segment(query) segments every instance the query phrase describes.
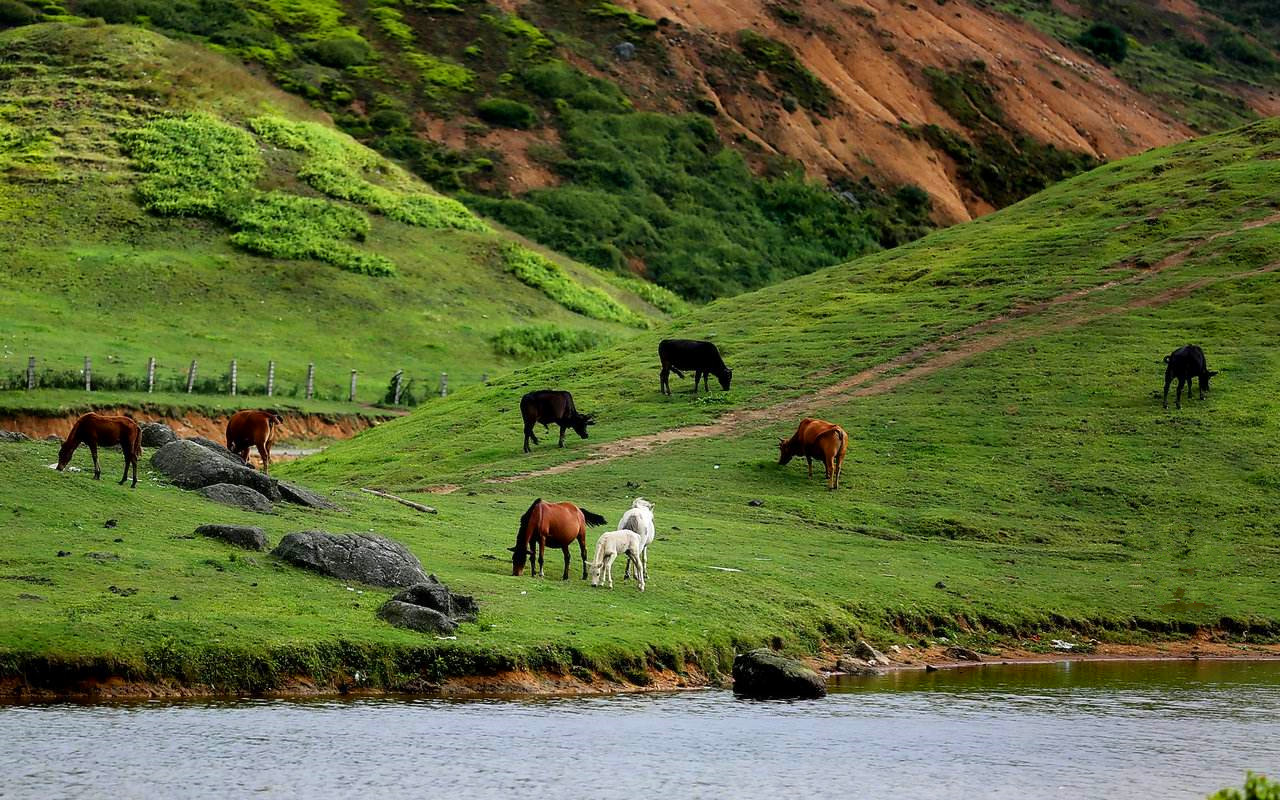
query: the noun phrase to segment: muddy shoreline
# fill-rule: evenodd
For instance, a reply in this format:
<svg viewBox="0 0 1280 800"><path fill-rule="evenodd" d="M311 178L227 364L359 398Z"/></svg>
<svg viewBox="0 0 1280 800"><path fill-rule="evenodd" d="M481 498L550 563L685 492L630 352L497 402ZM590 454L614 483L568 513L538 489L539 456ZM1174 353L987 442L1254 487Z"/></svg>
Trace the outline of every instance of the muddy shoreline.
<svg viewBox="0 0 1280 800"><path fill-rule="evenodd" d="M310 699L345 697L382 697L466 699L597 696L651 692L667 692L731 687L728 675L716 680L694 667L682 674L667 670L648 669L648 682L642 685L593 673L589 681L575 675L519 671L509 671L486 675L456 676L417 687L382 688L361 685L354 680L341 684L322 684L298 675L280 687L260 692L228 691L207 685L188 685L173 681L138 681L120 677L99 677L76 680L59 689L29 687L19 676L0 677L0 703L52 703L57 702L104 703L155 700ZM1280 661L1280 644L1241 644L1191 639L1143 644L1100 645L1091 653L1042 653L1010 648L983 655L979 661L958 659L946 656L947 647L939 645L891 654L890 662L878 668L881 675L899 671L949 670L999 666L1084 662L1217 661ZM835 670L831 652L802 659L829 680L850 674Z"/></svg>

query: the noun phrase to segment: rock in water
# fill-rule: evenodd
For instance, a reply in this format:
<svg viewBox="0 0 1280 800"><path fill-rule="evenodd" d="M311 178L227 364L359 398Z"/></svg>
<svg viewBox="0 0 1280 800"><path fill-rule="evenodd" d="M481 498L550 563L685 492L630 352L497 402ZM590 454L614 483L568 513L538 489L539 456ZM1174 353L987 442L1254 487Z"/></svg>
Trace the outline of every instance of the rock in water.
<svg viewBox="0 0 1280 800"><path fill-rule="evenodd" d="M174 484L185 489L196 489L221 483L235 484L251 488L273 501L279 500L281 496L275 480L256 470L228 460L215 451L189 440L177 440L162 447L153 454L151 462L154 467Z"/></svg>
<svg viewBox="0 0 1280 800"><path fill-rule="evenodd" d="M766 648L759 648L736 656L732 669L735 693L746 697L759 698L816 698L827 694L825 679L799 662L780 655Z"/></svg>
<svg viewBox="0 0 1280 800"><path fill-rule="evenodd" d="M387 601L378 611L378 617L393 625L426 633L451 634L457 629L456 623L440 611L427 607L392 599Z"/></svg>
<svg viewBox="0 0 1280 800"><path fill-rule="evenodd" d="M322 495L294 484L279 481L277 485L283 500L292 503L315 509L341 511L346 510Z"/></svg>
<svg viewBox="0 0 1280 800"><path fill-rule="evenodd" d="M272 553L293 564L334 577L388 587L403 587L427 581L427 577L418 559L404 545L382 536L362 534L333 534L317 529L286 534Z"/></svg>
<svg viewBox="0 0 1280 800"><path fill-rule="evenodd" d="M249 487L226 483L219 483L197 489L199 494L212 501L254 512L266 514L275 514L271 501L259 492Z"/></svg>
<svg viewBox="0 0 1280 800"><path fill-rule="evenodd" d="M196 534L217 538L242 548L259 551L267 551L269 543L262 528L251 526L220 524L206 524L195 529Z"/></svg>
<svg viewBox="0 0 1280 800"><path fill-rule="evenodd" d="M179 439L177 435L165 424L153 422L145 422L140 424L141 436L143 448L156 449Z"/></svg>

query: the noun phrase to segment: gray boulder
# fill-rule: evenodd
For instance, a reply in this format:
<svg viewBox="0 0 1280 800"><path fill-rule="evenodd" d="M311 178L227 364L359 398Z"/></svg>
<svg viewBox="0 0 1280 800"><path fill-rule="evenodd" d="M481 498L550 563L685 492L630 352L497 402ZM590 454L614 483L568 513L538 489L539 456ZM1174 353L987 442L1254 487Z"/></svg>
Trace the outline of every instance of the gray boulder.
<svg viewBox="0 0 1280 800"><path fill-rule="evenodd" d="M735 693L750 698L817 698L827 694L825 679L799 662L780 655L766 648L759 648L736 656L732 669Z"/></svg>
<svg viewBox="0 0 1280 800"><path fill-rule="evenodd" d="M195 534L216 538L245 549L260 551L267 551L269 543L263 529L252 526L221 524L206 524L195 529Z"/></svg>
<svg viewBox="0 0 1280 800"><path fill-rule="evenodd" d="M282 481L278 481L277 486L284 501L315 509L339 511L344 511L345 509L320 494L296 485Z"/></svg>
<svg viewBox="0 0 1280 800"><path fill-rule="evenodd" d="M142 444L145 448L155 449L177 440L177 436L170 427L164 424L155 422L145 422L140 424Z"/></svg>
<svg viewBox="0 0 1280 800"><path fill-rule="evenodd" d="M154 467L174 484L185 489L197 489L216 484L225 483L247 486L273 501L279 500L281 496L275 480L256 470L231 462L214 451L190 440L177 440L162 447L152 455L151 462Z"/></svg>
<svg viewBox="0 0 1280 800"><path fill-rule="evenodd" d="M259 492L246 486L226 483L219 483L204 487L196 490L199 494L212 501L254 512L266 514L275 514L271 501Z"/></svg>
<svg viewBox="0 0 1280 800"><path fill-rule="evenodd" d="M20 432L4 430L0 430L0 441L9 442L23 442L30 441L30 437Z"/></svg>
<svg viewBox="0 0 1280 800"><path fill-rule="evenodd" d="M451 634L456 630L457 624L446 615L435 609L393 599L388 601L378 610L378 616L392 625L426 633Z"/></svg>
<svg viewBox="0 0 1280 800"><path fill-rule="evenodd" d="M852 654L856 657L864 660L874 665L888 665L892 663L885 655L874 648L865 641L860 639L856 643L852 650Z"/></svg>
<svg viewBox="0 0 1280 800"><path fill-rule="evenodd" d="M850 675L883 675L884 671L875 665L871 663L861 659L845 656L841 656L836 660L835 667L836 671Z"/></svg>
<svg viewBox="0 0 1280 800"><path fill-rule="evenodd" d="M317 529L286 534L272 553L288 562L333 577L387 587L403 587L428 581L417 557L400 543L381 536L362 534L333 534Z"/></svg>
<svg viewBox="0 0 1280 800"><path fill-rule="evenodd" d="M392 600L430 608L454 620L467 621L475 621L478 614L477 604L472 596L456 594L450 591L448 587L437 579L435 575L429 575L426 581L415 584L395 595Z"/></svg>
<svg viewBox="0 0 1280 800"><path fill-rule="evenodd" d="M190 441L212 452L217 454L226 460L236 465L247 466L248 462L231 452L228 448L221 444L205 437L198 436L194 437L188 437L185 441Z"/></svg>

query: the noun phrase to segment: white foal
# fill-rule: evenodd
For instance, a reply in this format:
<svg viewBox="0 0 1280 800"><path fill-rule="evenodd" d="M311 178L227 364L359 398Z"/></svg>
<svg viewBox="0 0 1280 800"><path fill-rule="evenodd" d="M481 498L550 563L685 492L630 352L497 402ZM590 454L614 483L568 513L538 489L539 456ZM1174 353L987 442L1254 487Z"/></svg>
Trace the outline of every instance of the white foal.
<svg viewBox="0 0 1280 800"><path fill-rule="evenodd" d="M641 541L641 561L647 578L647 548L653 541L655 537L655 527L653 513L654 504L638 496L633 502L632 507L625 512L617 526L619 530L631 530L639 536ZM624 581L630 577L630 561L624 570Z"/></svg>
<svg viewBox="0 0 1280 800"><path fill-rule="evenodd" d="M635 563L638 590L645 591L645 570L640 560L641 550L640 536L630 530L619 530L602 534L597 543L594 559L588 566L592 586L606 585L610 588L614 587L611 572L614 561L619 554L626 554L628 565Z"/></svg>

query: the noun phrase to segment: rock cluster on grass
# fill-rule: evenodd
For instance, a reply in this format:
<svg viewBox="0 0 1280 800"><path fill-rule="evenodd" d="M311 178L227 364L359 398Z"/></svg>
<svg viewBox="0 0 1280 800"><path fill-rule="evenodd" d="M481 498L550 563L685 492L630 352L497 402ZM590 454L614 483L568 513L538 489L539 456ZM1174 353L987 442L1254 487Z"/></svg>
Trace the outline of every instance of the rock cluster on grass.
<svg viewBox="0 0 1280 800"><path fill-rule="evenodd" d="M459 621L475 621L478 613L477 605L473 597L453 593L433 575L429 575L426 581L414 585L396 594L379 609L378 616L392 625L428 633L450 634L456 630Z"/></svg>
<svg viewBox="0 0 1280 800"><path fill-rule="evenodd" d="M342 507L319 494L300 486L283 481L277 481L277 487L284 501L318 510L345 511Z"/></svg>
<svg viewBox="0 0 1280 800"><path fill-rule="evenodd" d="M25 442L31 440L29 436L20 432L4 430L0 430L0 441L7 442Z"/></svg>
<svg viewBox="0 0 1280 800"><path fill-rule="evenodd" d="M220 483L235 484L251 488L273 501L282 499L275 480L264 474L245 465L237 459L225 457L217 451L190 440L178 440L163 446L152 455L151 464L174 484L185 489L198 489Z"/></svg>
<svg viewBox="0 0 1280 800"><path fill-rule="evenodd" d="M172 429L163 423L151 422L144 422L139 425L141 433L141 441L144 448L157 449L169 443L178 440L177 436Z"/></svg>
<svg viewBox="0 0 1280 800"><path fill-rule="evenodd" d="M287 562L333 577L387 587L405 587L428 581L419 559L403 545L385 537L367 534L334 534L318 530L310 530L287 534L272 552Z"/></svg>
<svg viewBox="0 0 1280 800"><path fill-rule="evenodd" d="M825 696L827 691L824 678L801 663L778 654L766 648L758 648L736 656L732 669L735 693L746 697L766 699L801 698L815 698Z"/></svg>
<svg viewBox="0 0 1280 800"><path fill-rule="evenodd" d="M252 526L221 524L205 524L195 529L196 534L220 539L236 546L255 551L266 551L270 545L262 528Z"/></svg>
<svg viewBox="0 0 1280 800"><path fill-rule="evenodd" d="M246 486L228 483L217 483L197 489L197 493L212 501L249 511L265 514L275 514L274 507L268 498L259 492Z"/></svg>

